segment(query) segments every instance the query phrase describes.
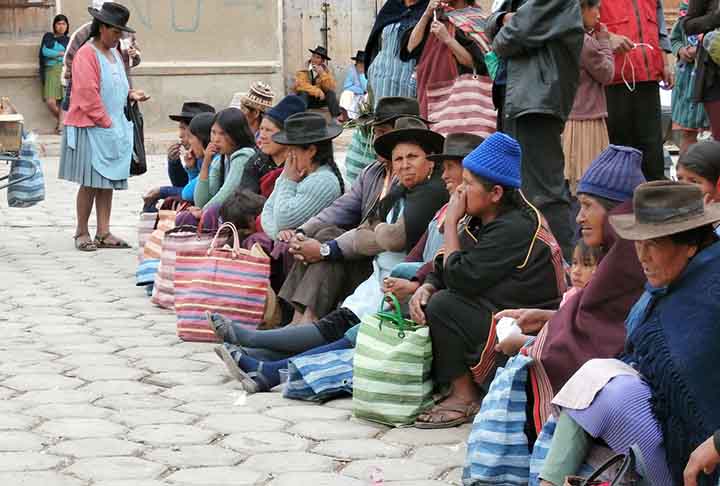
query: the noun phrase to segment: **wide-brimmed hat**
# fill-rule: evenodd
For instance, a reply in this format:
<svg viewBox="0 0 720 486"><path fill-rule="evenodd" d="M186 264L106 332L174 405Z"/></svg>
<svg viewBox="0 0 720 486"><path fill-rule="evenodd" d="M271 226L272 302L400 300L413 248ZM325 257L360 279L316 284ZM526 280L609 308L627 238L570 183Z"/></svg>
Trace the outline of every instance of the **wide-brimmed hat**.
<svg viewBox="0 0 720 486"><path fill-rule="evenodd" d="M376 125L390 123L401 117L415 117L427 124L434 123L420 117L420 107L417 99L408 97L383 97L378 100L377 105L374 111L360 116L356 121L362 125Z"/></svg>
<svg viewBox="0 0 720 486"><path fill-rule="evenodd" d="M287 118L284 123L284 129L272 136L272 140L277 143L283 145L302 145L322 142L334 139L342 133L342 127L334 122L328 123L325 117L321 114L313 112L305 112L295 114Z"/></svg>
<svg viewBox="0 0 720 486"><path fill-rule="evenodd" d="M446 135L443 148L442 153L429 156L427 158L435 162L442 162L449 159L461 160L469 154L486 139L480 136L468 133L451 133Z"/></svg>
<svg viewBox="0 0 720 486"><path fill-rule="evenodd" d="M247 107L255 109L261 112L264 112L272 107L274 102L275 94L270 86L262 82L257 81L253 83L247 93L236 93L233 98L229 106L240 109L243 105Z"/></svg>
<svg viewBox="0 0 720 486"><path fill-rule="evenodd" d="M655 181L642 184L636 188L633 198L633 214L614 215L610 216L610 223L619 236L627 240L639 241L663 237L679 233L720 221L720 204L705 205L703 192L696 185L671 181Z"/></svg>
<svg viewBox="0 0 720 486"><path fill-rule="evenodd" d="M309 49L309 53L310 52L319 56L328 61L331 61L331 59L328 55L327 50L324 46L318 46L314 49Z"/></svg>
<svg viewBox="0 0 720 486"><path fill-rule="evenodd" d="M522 152L520 144L513 138L501 132L495 132L463 159L463 167L467 169L474 174L490 182L504 186L519 189L521 185L521 168Z"/></svg>
<svg viewBox="0 0 720 486"><path fill-rule="evenodd" d="M365 52L362 50L358 50L355 56L351 57L351 60L357 62L365 62Z"/></svg>
<svg viewBox="0 0 720 486"><path fill-rule="evenodd" d="M383 135L375 140L374 145L375 153L387 160L392 159L392 152L396 145L405 142L418 144L424 148L428 155L440 152L443 148L444 138L441 134L431 131L425 123L420 119L416 117L402 117L395 120L394 130Z"/></svg>
<svg viewBox="0 0 720 486"><path fill-rule="evenodd" d="M174 121L188 123L197 115L201 113L215 113L215 108L208 104L200 102L184 102L180 113L175 115L169 115L169 118Z"/></svg>
<svg viewBox="0 0 720 486"><path fill-rule="evenodd" d="M123 31L131 33L135 33L135 30L127 26L130 15L129 10L124 6L120 4L112 2L105 2L100 10L92 7L88 7L88 11L91 16L104 24L111 26Z"/></svg>

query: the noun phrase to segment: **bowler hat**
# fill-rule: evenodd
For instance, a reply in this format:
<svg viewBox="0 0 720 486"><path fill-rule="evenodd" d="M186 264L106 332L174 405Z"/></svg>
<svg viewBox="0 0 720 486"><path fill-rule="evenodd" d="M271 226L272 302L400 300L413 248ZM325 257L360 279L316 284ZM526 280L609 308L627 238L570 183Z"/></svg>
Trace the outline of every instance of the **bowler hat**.
<svg viewBox="0 0 720 486"><path fill-rule="evenodd" d="M202 113L215 113L215 108L208 104L200 102L185 102L182 106L180 114L173 115L169 115L169 118L174 121L189 123L195 115Z"/></svg>
<svg viewBox="0 0 720 486"><path fill-rule="evenodd" d="M448 159L460 160L464 158L483 142L485 139L480 136L468 133L450 133L445 138L443 149L441 154L436 154L426 157L435 162L442 162Z"/></svg>
<svg viewBox="0 0 720 486"><path fill-rule="evenodd" d="M351 60L356 62L360 62L364 63L365 61L365 52L362 50L358 50L355 56L350 58L352 59Z"/></svg>
<svg viewBox="0 0 720 486"><path fill-rule="evenodd" d="M301 112L293 115L287 118L284 123L284 129L272 136L272 140L277 143L283 145L302 145L322 142L334 139L342 133L342 127L335 123L328 123L325 117L319 113L311 112Z"/></svg>
<svg viewBox="0 0 720 486"><path fill-rule="evenodd" d="M89 6L88 11L92 17L102 23L126 32L135 33L135 30L127 26L130 15L129 10L124 6L120 4L112 2L105 2L100 10Z"/></svg>
<svg viewBox="0 0 720 486"><path fill-rule="evenodd" d="M277 122L281 125L283 125L286 119L291 116L298 113L304 112L307 108L306 104L302 98L296 95L288 95L274 106L265 112L265 116Z"/></svg>
<svg viewBox="0 0 720 486"><path fill-rule="evenodd" d="M444 138L441 134L431 131L423 121L415 117L401 117L396 120L393 130L381 136L375 140L374 145L375 152L380 156L387 160L391 160L393 149L400 143L404 142L418 144L425 150L428 155L437 153L441 151L443 146Z"/></svg>
<svg viewBox="0 0 720 486"><path fill-rule="evenodd" d="M420 108L417 99L408 97L383 97L378 100L377 105L374 112L365 114L358 118L357 122L362 125L370 124L375 125L390 123L401 117L414 117L420 119L426 124L434 122L420 118Z"/></svg>
<svg viewBox="0 0 720 486"><path fill-rule="evenodd" d="M628 240L639 241L652 239L679 233L720 221L720 204L705 205L702 191L696 185L671 181L654 181L639 185L636 189L633 196L633 214L614 215L610 216L610 223L620 237Z"/></svg>
<svg viewBox="0 0 720 486"><path fill-rule="evenodd" d="M322 46L318 46L314 49L309 49L309 53L310 52L319 56L328 61L331 61L331 59L328 55L326 48Z"/></svg>

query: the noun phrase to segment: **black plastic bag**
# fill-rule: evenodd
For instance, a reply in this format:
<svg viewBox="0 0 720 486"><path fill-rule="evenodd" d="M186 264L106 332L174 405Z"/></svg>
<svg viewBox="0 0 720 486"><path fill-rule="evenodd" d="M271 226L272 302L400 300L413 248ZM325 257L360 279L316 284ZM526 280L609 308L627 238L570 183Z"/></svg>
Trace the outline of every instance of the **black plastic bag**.
<svg viewBox="0 0 720 486"><path fill-rule="evenodd" d="M125 109L125 114L128 120L133 123L134 138L134 142L130 170L130 175L141 175L147 172L146 155L144 141L144 120L137 101L129 101Z"/></svg>

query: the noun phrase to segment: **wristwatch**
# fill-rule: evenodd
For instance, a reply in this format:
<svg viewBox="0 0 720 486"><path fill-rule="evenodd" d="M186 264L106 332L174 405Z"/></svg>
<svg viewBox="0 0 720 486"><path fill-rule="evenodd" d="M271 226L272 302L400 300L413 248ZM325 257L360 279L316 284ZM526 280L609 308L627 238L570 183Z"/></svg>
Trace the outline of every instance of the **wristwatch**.
<svg viewBox="0 0 720 486"><path fill-rule="evenodd" d="M330 256L331 252L331 246L326 243L324 243L320 245L320 254L323 259L327 259Z"/></svg>

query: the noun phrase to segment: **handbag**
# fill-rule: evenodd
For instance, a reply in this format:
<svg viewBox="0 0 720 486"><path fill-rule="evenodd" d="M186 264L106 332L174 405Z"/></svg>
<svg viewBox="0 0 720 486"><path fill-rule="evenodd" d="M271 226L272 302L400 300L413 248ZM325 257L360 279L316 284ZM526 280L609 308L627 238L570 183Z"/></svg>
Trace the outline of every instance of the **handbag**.
<svg viewBox="0 0 720 486"><path fill-rule="evenodd" d="M588 478L584 478L576 476L568 476L565 480L564 486L618 486L625 479L627 475L633 475L629 483L633 486L651 486L641 451L637 445L632 445L626 454L619 454L614 456L609 459L591 474ZM613 479L609 481L603 481L599 480L601 475L619 463L619 468Z"/></svg>
<svg viewBox="0 0 720 486"><path fill-rule="evenodd" d="M12 160L8 181L8 185L7 200L10 207L23 208L34 206L45 199L45 188L43 172L41 163L37 156L37 149L35 144L28 136L23 140L18 159Z"/></svg>
<svg viewBox="0 0 720 486"><path fill-rule="evenodd" d="M354 351L350 349L330 351L319 354L297 356L289 359L288 364L288 381L283 391L283 397L293 399L314 402L323 402L339 397L353 395L353 357Z"/></svg>
<svg viewBox="0 0 720 486"><path fill-rule="evenodd" d="M144 119L137 101L129 101L125 108L125 114L127 119L133 123L133 149L130 168L130 175L141 175L147 172L146 154L144 140Z"/></svg>
<svg viewBox="0 0 720 486"><path fill-rule="evenodd" d="M204 232L201 227L187 226L180 226L166 232L163 240L159 267L157 273L151 301L158 306L169 309L173 309L175 300L175 289L174 285L176 256L179 249L188 254L197 254L202 255L206 254L214 237L214 233Z"/></svg>
<svg viewBox="0 0 720 486"><path fill-rule="evenodd" d="M160 260L149 258L140 262L136 271L136 286L146 286L154 284Z"/></svg>
<svg viewBox="0 0 720 486"><path fill-rule="evenodd" d="M430 374L432 363L432 347L428 327L419 325L403 317L399 303L395 297L388 293L393 303L394 311L382 311L384 298L379 312L363 317L358 333L353 366L353 412L356 417L392 426L408 425L414 423L418 415L433 405L432 393L433 385Z"/></svg>
<svg viewBox="0 0 720 486"><path fill-rule="evenodd" d="M206 312L219 312L237 324L254 329L262 322L265 312L268 289L270 288L270 259L257 243L249 250L243 249L240 244L237 228L231 223L224 223L218 230L207 252L203 255L181 250L177 252L175 268L175 307L177 318L177 334L183 341L216 342L217 338L207 322ZM223 230L230 230L232 234L231 245L226 245L222 248L217 247L218 240Z"/></svg>

